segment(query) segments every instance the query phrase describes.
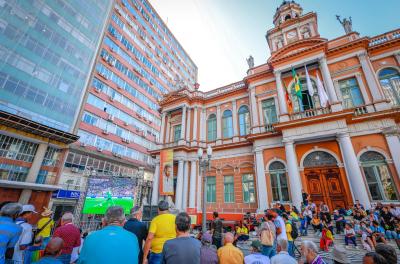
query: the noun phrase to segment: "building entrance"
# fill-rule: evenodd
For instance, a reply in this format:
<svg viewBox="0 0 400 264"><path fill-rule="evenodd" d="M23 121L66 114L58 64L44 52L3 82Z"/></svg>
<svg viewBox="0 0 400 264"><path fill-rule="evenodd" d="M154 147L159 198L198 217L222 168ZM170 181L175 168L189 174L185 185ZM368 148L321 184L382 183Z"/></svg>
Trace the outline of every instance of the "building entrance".
<svg viewBox="0 0 400 264"><path fill-rule="evenodd" d="M307 156L304 160L304 173L307 183L307 188L310 195L310 199L317 205L322 201L327 204L331 211L338 208L347 208L348 204L346 192L344 188L342 177L335 158L329 153L322 151L316 151L307 155Z"/></svg>
<svg viewBox="0 0 400 264"><path fill-rule="evenodd" d="M304 173L305 173L307 181L307 185L311 200L318 205L322 201L327 204L331 211L338 208L347 208L348 202L347 204L345 192L341 178L339 168L313 168L311 169L305 169Z"/></svg>

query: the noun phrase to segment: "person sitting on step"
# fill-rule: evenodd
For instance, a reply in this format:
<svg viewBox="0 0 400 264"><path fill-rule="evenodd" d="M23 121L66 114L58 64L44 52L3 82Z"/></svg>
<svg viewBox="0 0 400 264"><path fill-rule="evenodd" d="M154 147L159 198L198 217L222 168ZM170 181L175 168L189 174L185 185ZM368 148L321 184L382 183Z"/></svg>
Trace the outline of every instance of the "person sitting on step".
<svg viewBox="0 0 400 264"><path fill-rule="evenodd" d="M356 235L354 230L351 224L350 223L346 223L345 228L344 235L345 233L345 244L347 249L350 241L356 248L357 246L356 239Z"/></svg>

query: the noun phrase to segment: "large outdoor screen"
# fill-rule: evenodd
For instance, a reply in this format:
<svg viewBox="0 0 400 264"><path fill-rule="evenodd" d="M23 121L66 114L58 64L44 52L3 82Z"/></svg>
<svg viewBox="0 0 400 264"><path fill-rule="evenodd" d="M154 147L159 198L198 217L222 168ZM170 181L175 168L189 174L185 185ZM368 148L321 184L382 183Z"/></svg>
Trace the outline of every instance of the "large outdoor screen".
<svg viewBox="0 0 400 264"><path fill-rule="evenodd" d="M108 207L115 205L122 206L127 214L134 205L135 187L135 183L134 179L129 178L113 177L102 178L89 178L88 185L88 189L86 194L84 206L83 211L84 214L104 214Z"/></svg>

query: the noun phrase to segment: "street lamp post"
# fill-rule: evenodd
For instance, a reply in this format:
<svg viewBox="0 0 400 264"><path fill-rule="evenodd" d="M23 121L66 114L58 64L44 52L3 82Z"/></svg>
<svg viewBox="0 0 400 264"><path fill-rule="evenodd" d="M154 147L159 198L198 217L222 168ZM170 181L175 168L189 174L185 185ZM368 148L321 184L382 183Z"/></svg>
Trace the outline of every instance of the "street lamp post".
<svg viewBox="0 0 400 264"><path fill-rule="evenodd" d="M207 148L207 157L203 159L203 149L199 147L197 154L198 154L199 162L200 175L202 175L204 183L203 190L202 214L202 230L203 234L206 233L207 229L206 222L206 202L207 192L206 194L207 181L206 172L210 170L211 166L211 162L212 149L210 145Z"/></svg>

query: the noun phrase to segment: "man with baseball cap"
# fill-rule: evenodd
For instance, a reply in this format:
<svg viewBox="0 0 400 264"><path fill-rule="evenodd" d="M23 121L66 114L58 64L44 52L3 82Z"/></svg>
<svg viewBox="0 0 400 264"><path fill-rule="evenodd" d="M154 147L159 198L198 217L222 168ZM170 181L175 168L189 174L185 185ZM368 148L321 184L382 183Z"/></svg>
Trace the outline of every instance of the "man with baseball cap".
<svg viewBox="0 0 400 264"><path fill-rule="evenodd" d="M269 264L270 262L270 261L269 257L264 255L261 253L262 249L262 245L261 241L257 240L253 240L251 244L252 253L251 254L246 256L244 259L245 264L257 263L264 264Z"/></svg>
<svg viewBox="0 0 400 264"><path fill-rule="evenodd" d="M27 204L22 206L22 210L18 218L17 218L15 223L20 226L21 226L22 230L22 232L17 243L16 244L14 250L13 260L17 263L21 263L23 261L23 257L24 251L32 242L33 238L32 226L33 225L29 224L29 220L32 218L33 214L37 214L37 213L34 206L30 204Z"/></svg>

